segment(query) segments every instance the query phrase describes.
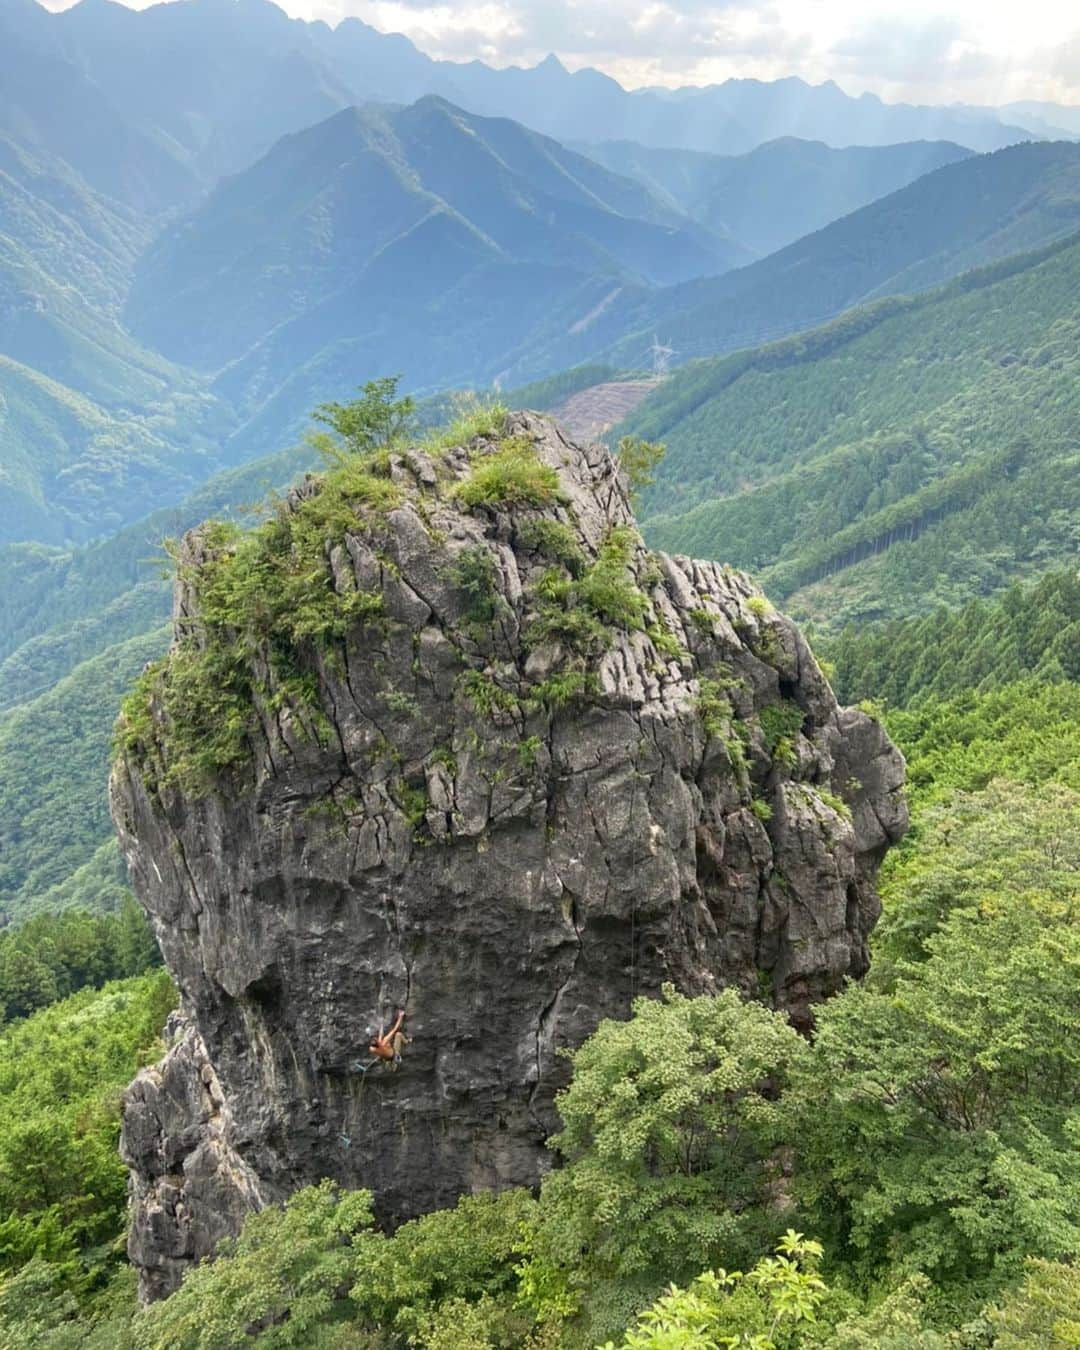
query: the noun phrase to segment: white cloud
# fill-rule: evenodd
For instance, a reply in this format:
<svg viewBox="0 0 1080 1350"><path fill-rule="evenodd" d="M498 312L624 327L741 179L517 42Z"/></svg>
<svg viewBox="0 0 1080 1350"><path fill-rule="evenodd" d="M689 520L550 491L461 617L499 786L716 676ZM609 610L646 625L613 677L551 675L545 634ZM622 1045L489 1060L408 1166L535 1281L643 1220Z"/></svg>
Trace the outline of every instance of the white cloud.
<svg viewBox="0 0 1080 1350"><path fill-rule="evenodd" d="M892 100L998 102L1028 97L1080 102L1080 24L1059 0L1029 0L1022 5L984 0L955 0L945 5L925 0L844 0L568 0L467 0L462 5L421 0L283 0L291 13L333 21L352 13L381 30L403 32L431 55L456 60L478 58L497 64L533 64L553 50L570 69L592 64L629 86L701 84L736 76L770 79L794 73L815 82L834 77L848 92L872 91Z"/></svg>
<svg viewBox="0 0 1080 1350"><path fill-rule="evenodd" d="M733 77L772 79L795 74L815 83L834 78L848 93L874 92L891 101L1002 103L1028 98L1080 105L1080 18L1068 0L827 0L461 0L275 0L293 16L335 22L354 15L382 31L403 33L428 55L453 60L479 59L495 65L534 64L553 51L569 69L596 66L628 86L705 84ZM51 8L64 8L74 0L42 0ZM157 0L124 0L136 8Z"/></svg>

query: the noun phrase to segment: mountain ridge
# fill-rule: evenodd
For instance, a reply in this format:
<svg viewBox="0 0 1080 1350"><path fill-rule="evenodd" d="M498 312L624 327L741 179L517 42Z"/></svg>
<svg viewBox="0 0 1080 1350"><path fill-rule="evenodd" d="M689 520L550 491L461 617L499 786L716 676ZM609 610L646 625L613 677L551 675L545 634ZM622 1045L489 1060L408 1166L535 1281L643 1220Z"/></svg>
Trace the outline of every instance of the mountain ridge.
<svg viewBox="0 0 1080 1350"><path fill-rule="evenodd" d="M851 620L905 618L940 604L955 607L1069 562L1080 510L1076 428L1080 235L1079 231L1046 246L964 274L933 291L879 301L811 332L756 350L688 365L642 403L621 430L666 440L669 450L647 502L646 534L661 547L711 554L750 568L795 614L832 628Z"/></svg>
<svg viewBox="0 0 1080 1350"><path fill-rule="evenodd" d="M955 143L918 141L877 147L830 148L823 142L787 136L764 142L742 155L721 156L699 151L654 149L631 142L580 143L579 149L614 170L637 178L692 217L705 223L721 222L733 236L764 257L934 170L972 153Z"/></svg>
<svg viewBox="0 0 1080 1350"><path fill-rule="evenodd" d="M516 342L527 341L530 311L543 324L561 309L584 315L614 286L648 286L722 269L745 256L745 250L664 206L643 187L508 119L481 118L429 95L404 109L376 106L348 109L282 140L251 168L224 181L199 210L162 234L141 261L126 313L135 334L180 361L224 374L231 387L243 379L243 362L254 363L262 382L269 367L283 379L333 342L380 332L373 373L404 372L409 383L466 380L505 352L503 331L478 332L471 364L462 364L458 341L445 346L449 327L513 300L521 307ZM396 309L412 314L420 303L427 313L406 336ZM528 277L547 278L531 299L521 293Z"/></svg>
<svg viewBox="0 0 1080 1350"><path fill-rule="evenodd" d="M438 61L427 56L401 35L386 35L352 17L336 25L292 19L269 0L224 4L211 0L181 0L140 10L83 0L65 11L34 16L24 5L7 22L29 57L66 60L73 80L106 95L105 103L127 110L135 127L152 130L171 165L176 199L256 160L283 134L311 124L352 103L374 99L408 103L425 94L441 95L479 115L511 117L561 140L576 139L587 125L596 139L630 138L648 144L737 153L780 135L801 134L839 144L884 144L917 139L951 139L979 152L1045 133L1045 114L1032 114L1033 129L1008 123L985 109L887 104L872 94L850 98L832 81L815 86L793 76L774 82L738 80L677 91L627 90L601 72L588 68L571 73L558 61L498 69L479 62Z"/></svg>
<svg viewBox="0 0 1080 1350"><path fill-rule="evenodd" d="M769 256L716 278L620 300L581 338L566 347L568 363L597 359L633 366L654 331L677 349L682 359L754 347L818 325L871 298L933 286L969 269L1067 235L1080 223L1080 144L1069 142L1030 142L946 165Z"/></svg>

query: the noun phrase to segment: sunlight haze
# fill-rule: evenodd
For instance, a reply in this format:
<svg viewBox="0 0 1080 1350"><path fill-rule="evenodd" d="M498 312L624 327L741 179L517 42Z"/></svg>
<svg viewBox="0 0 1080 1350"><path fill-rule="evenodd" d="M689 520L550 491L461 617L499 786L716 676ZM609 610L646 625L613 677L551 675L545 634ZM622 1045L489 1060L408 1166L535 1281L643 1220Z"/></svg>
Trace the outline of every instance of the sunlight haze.
<svg viewBox="0 0 1080 1350"><path fill-rule="evenodd" d="M427 3L423 0L286 0L282 7L294 17L334 24L353 16L385 33L403 33L429 56L456 61L480 60L492 65L532 65L554 52L569 70L594 66L627 87L702 85L734 78L774 79L796 75L814 84L833 79L849 94L874 93L889 101L1001 104L1021 99L1080 104L1080 27L1074 7L1055 0L1038 0L1023 6L956 0L948 5L845 0L763 0L759 3L716 3L712 0L654 0L644 5L627 0L474 0L465 4Z"/></svg>

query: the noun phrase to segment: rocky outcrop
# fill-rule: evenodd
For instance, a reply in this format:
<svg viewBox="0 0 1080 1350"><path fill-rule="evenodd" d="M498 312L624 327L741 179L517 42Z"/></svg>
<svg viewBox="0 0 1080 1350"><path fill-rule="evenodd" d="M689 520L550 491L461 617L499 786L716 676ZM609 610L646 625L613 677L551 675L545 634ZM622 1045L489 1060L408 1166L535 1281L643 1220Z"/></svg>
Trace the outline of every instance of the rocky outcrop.
<svg viewBox="0 0 1080 1350"><path fill-rule="evenodd" d="M552 1101L568 1070L557 1054L668 981L693 994L732 984L809 1022L812 1004L867 968L867 937L878 912L872 877L885 848L905 830L902 759L876 721L837 704L802 635L740 575L713 563L648 553L637 535L618 470L604 447L571 445L551 421L517 414L505 433L559 476L549 499L478 500L457 490L499 448L494 442L396 455L384 467L399 493L378 517L364 511L324 555L337 594L380 596L379 612L326 644L298 642L291 658L307 677L305 700L277 681L269 654L254 650L253 716L244 760L198 791L171 782L169 709L151 694L144 741L129 744L112 777L113 813L137 893L151 916L182 1001L167 1057L128 1089L122 1140L135 1194L130 1250L147 1297L161 1296L249 1210L325 1176L372 1190L388 1223L453 1202L463 1191L535 1182L549 1162L542 1141L557 1123ZM187 538L175 613L181 640L199 642L199 571L212 544L199 532ZM398 1066L368 1065L368 1042L402 1008L408 1040ZM290 500L293 511L321 489L311 481Z"/></svg>

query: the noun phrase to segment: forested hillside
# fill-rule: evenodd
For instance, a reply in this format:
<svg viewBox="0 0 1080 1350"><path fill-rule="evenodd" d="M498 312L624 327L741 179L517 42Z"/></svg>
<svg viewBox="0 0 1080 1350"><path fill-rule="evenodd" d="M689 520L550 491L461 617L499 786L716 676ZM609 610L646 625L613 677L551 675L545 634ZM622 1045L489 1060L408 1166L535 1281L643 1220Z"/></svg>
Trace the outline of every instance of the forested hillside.
<svg viewBox="0 0 1080 1350"><path fill-rule="evenodd" d="M285 488L313 459L306 448L276 456L214 479L179 507L157 513L101 543L68 552L11 546L0 554L8 584L0 609L0 915L9 918L76 903L111 909L124 893L124 877L108 817L105 792L112 727L119 698L142 667L164 650L171 601L162 543L217 512L243 517L248 510L261 507L270 491Z"/></svg>
<svg viewBox="0 0 1080 1350"><path fill-rule="evenodd" d="M649 537L661 548L721 558L756 572L769 592L793 611L835 628L849 620L917 615L941 603L955 606L1075 557L1080 480L1077 470L1079 245L1076 239L972 273L922 298L880 301L800 338L681 370L635 412L627 429L667 443L668 452L646 501Z"/></svg>
<svg viewBox="0 0 1080 1350"><path fill-rule="evenodd" d="M373 21L424 25L452 61L352 17L328 22L260 0L148 4L0 0L0 1350L1080 1350L1080 139L1080 108L1044 99L1072 79L1066 44L995 55L1006 107L973 102L998 21L860 11L764 51L771 11L680 3L633 12L601 4L463 11L380 5ZM739 78L676 88L674 52L736 70L798 69L804 45L837 80ZM630 90L591 65L610 43L639 79L671 82ZM934 105L880 98L855 72L877 62L877 89L941 88ZM575 53L516 66L514 54L566 28ZM110 821L106 786L114 764L123 852ZM185 562L179 537L216 521ZM169 628L177 579L191 602Z"/></svg>
<svg viewBox="0 0 1080 1350"><path fill-rule="evenodd" d="M1080 712L1075 685L1029 680L889 714L909 761L916 829L887 866L871 976L822 1008L812 1048L762 1003L742 1005L733 997L640 1001L630 1023L606 1023L575 1056L573 1081L559 1102L565 1128L553 1142L562 1163L534 1197L523 1191L471 1198L384 1235L373 1228L367 1193L341 1193L329 1182L251 1220L215 1263L192 1272L174 1297L139 1313L117 1251L124 1218L113 1088L156 1052L151 1041L169 1003L168 981L154 975L78 994L0 1032L0 1072L12 1110L0 1117L7 1222L0 1289L0 1337L15 1350L161 1347L414 1345L432 1350L534 1345L659 1350L693 1345L697 1325L785 1350L941 1350L964 1344L1010 1350L1071 1344L1058 1333L1080 1309L1076 1270L1076 1157L1068 1141L1076 1078L1074 990L1080 962L1072 913L1080 865ZM33 1162L47 1146L54 1161L48 1187ZM753 1272L748 1279L706 1273L712 1262ZM764 1070L773 1084L768 1100L754 1090Z"/></svg>
<svg viewBox="0 0 1080 1350"><path fill-rule="evenodd" d="M229 419L200 381L129 337L119 321L137 259L151 239L151 226L146 216L96 191L63 160L39 147L0 137L0 541L34 538L50 542L87 539L148 511L160 493L179 493L206 477L208 464L219 463Z"/></svg>
<svg viewBox="0 0 1080 1350"><path fill-rule="evenodd" d="M406 331L421 350L436 338L432 319L418 331L402 323L401 315L377 313L378 288L395 278L409 278L398 303L422 301L435 309L447 292L464 286L457 305L472 310L468 322L490 315L505 289L524 292L513 276L515 266L544 266L554 285L572 292L594 276L664 284L729 269L749 253L662 203L646 188L510 121L478 118L440 99L427 98L405 109L353 108L283 141L246 172L226 180L195 215L161 236L141 264L127 312L135 333L176 359L214 370L243 355L277 326L295 321L296 348L279 348L280 376L333 339L352 334L327 328L348 294L368 323L392 334ZM410 387L424 379L408 372ZM467 315L448 314L460 325ZM517 342L528 341L524 325Z"/></svg>
<svg viewBox="0 0 1080 1350"><path fill-rule="evenodd" d="M929 696L945 697L960 690L990 691L1010 682L1033 677L1044 683L1080 682L1080 575L1075 566L1048 574L1036 584L1025 587L1016 583L996 601L974 600L958 610L935 609L912 619L872 624L850 625L823 647L832 665L832 682L840 698L847 703L869 698L901 706Z"/></svg>
<svg viewBox="0 0 1080 1350"><path fill-rule="evenodd" d="M714 228L720 225L759 256L768 255L930 172L969 155L963 147L947 142L920 141L886 146L851 145L841 148L788 136L762 144L744 155L724 156L689 150L660 149L627 141L582 144L581 150L616 172L635 177L695 219Z"/></svg>
<svg viewBox="0 0 1080 1350"><path fill-rule="evenodd" d="M160 655L168 641L164 628L110 648L77 667L48 692L0 716L0 908L12 917L50 905L50 891L91 859L111 833L104 793L104 774L111 731L111 712L144 664Z"/></svg>
<svg viewBox="0 0 1080 1350"><path fill-rule="evenodd" d="M654 331L678 351L680 361L750 347L823 323L848 308L875 297L923 290L969 269L1069 234L1080 226L1080 146L1070 142L1027 144L950 164L755 263L710 280L619 299L569 350L576 359L599 355L618 364L634 364Z"/></svg>

